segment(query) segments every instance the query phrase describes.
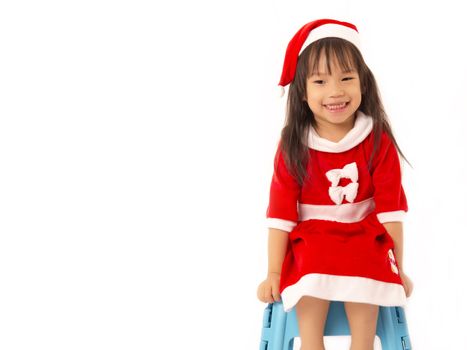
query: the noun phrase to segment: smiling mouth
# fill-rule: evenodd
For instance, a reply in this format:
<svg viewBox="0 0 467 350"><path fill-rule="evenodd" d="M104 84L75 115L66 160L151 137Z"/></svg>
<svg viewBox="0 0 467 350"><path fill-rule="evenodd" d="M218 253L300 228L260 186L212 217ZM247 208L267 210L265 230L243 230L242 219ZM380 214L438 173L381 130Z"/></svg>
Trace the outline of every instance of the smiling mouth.
<svg viewBox="0 0 467 350"><path fill-rule="evenodd" d="M331 111L339 111L344 109L348 106L349 102L342 102L344 103L334 104L329 104L323 106L327 107L325 108Z"/></svg>

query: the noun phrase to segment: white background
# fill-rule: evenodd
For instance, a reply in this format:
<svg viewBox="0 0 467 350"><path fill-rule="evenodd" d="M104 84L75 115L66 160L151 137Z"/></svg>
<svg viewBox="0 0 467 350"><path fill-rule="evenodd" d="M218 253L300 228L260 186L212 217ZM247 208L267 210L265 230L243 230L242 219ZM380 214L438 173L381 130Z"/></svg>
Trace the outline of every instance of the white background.
<svg viewBox="0 0 467 350"><path fill-rule="evenodd" d="M285 99L275 97L287 42L303 24L318 18L333 18L355 23L361 33L364 57L376 77L399 144L414 168L405 163L403 180L410 207L405 224L404 266L415 287L406 310L413 349L467 349L465 223L466 212L466 85L467 81L464 12L457 2L395 1L176 1L160 3L152 1L4 1L0 7L0 349L12 349L258 349L264 306L256 297L256 288L267 272L267 233L265 218L275 149L284 120Z"/></svg>

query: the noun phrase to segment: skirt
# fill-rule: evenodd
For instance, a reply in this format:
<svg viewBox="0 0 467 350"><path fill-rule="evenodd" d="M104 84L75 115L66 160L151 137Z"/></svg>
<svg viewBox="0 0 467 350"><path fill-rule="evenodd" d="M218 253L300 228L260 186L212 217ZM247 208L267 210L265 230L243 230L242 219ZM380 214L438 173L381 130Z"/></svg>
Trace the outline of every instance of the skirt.
<svg viewBox="0 0 467 350"><path fill-rule="evenodd" d="M280 283L280 292L285 312L289 312L303 296L311 296L328 300L358 302L386 306L405 306L407 301L394 252L394 243L392 238L373 212L360 221L351 223L346 223L324 220L312 219L300 222L295 227L289 234L287 250L282 267Z"/></svg>

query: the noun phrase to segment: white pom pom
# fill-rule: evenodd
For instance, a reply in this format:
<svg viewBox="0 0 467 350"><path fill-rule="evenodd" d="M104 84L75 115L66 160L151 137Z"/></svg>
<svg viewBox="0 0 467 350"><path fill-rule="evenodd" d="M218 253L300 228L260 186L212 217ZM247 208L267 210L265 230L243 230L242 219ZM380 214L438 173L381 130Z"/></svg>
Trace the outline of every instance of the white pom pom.
<svg viewBox="0 0 467 350"><path fill-rule="evenodd" d="M285 92L285 90L283 86L279 86L279 98L282 98L284 96Z"/></svg>

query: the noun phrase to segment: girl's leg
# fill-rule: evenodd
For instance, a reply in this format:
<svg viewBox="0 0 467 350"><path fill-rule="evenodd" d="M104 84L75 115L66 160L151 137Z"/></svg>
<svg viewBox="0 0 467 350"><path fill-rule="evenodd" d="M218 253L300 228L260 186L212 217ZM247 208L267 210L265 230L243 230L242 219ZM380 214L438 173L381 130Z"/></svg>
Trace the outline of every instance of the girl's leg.
<svg viewBox="0 0 467 350"><path fill-rule="evenodd" d="M331 301L308 296L303 296L296 305L296 312L301 342L301 346L300 350L324 350L324 329L330 302Z"/></svg>
<svg viewBox="0 0 467 350"><path fill-rule="evenodd" d="M373 350L379 310L379 306L371 304L350 302L345 302L344 304L351 332L351 346L350 350Z"/></svg>

